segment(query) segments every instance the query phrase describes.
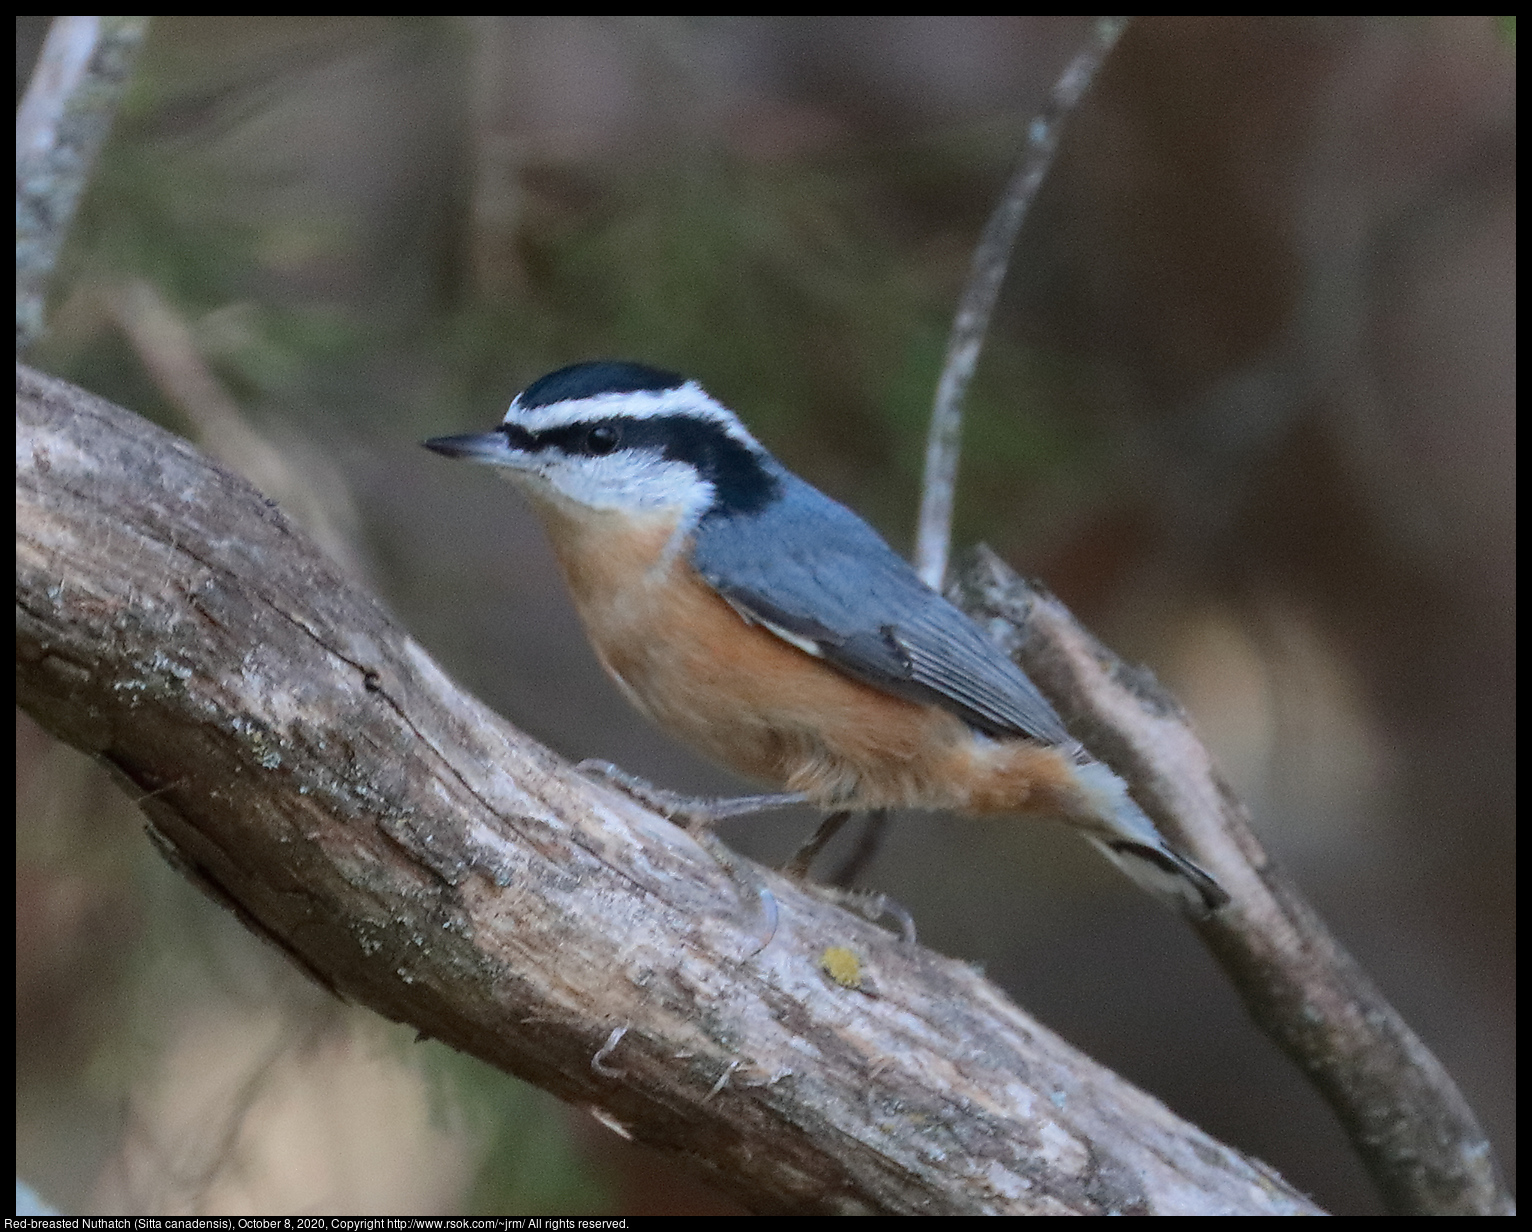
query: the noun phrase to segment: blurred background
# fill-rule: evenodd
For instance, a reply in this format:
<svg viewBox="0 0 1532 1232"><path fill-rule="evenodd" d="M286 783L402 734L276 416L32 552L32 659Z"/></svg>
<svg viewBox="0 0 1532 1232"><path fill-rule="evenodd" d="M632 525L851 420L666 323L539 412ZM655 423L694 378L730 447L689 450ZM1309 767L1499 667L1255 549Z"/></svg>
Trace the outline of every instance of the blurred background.
<svg viewBox="0 0 1532 1232"><path fill-rule="evenodd" d="M912 542L926 413L970 252L1048 89L1088 33L1083 18L192 18L158 18L56 278L48 335L27 358L180 432L251 476L378 594L455 677L562 756L605 758L677 790L723 792L741 787L637 720L587 650L537 526L506 485L419 449L423 436L488 428L518 388L558 365L599 356L635 359L695 375L793 469L869 518L902 551ZM1514 531L1515 40L1513 18L1137 19L1064 131L1060 155L1025 227L970 399L956 541L983 541L1056 591L1108 644L1153 668L1190 709L1273 853L1463 1087L1509 1169L1514 1169ZM580 1111L323 994L159 862L121 792L22 718L18 738L18 1169L69 1213L705 1213L735 1210L673 1162L633 1147ZM1382 1210L1327 1107L1257 1031L1194 936L1072 836L1047 826L902 814L865 880L910 908L927 945L977 964L1040 1020L1216 1136L1267 1161L1337 1214ZM730 823L727 841L763 861L782 860L812 823L789 814ZM18 17L18 92L29 75L47 19Z"/></svg>

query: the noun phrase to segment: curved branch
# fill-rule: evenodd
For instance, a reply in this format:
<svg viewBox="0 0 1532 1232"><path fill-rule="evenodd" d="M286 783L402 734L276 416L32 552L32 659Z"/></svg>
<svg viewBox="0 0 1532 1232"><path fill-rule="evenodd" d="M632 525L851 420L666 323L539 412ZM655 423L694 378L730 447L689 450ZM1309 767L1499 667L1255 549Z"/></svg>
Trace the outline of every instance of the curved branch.
<svg viewBox="0 0 1532 1232"><path fill-rule="evenodd" d="M989 550L980 549L958 582L964 606L977 617L1012 633L1008 649L1055 703L1072 730L1130 781L1135 797L1182 849L1207 868L1232 895L1233 905L1195 926L1234 984L1255 1021L1296 1064L1330 1105L1393 1212L1420 1215L1514 1214L1514 1205L1486 1136L1451 1077L1262 848L1243 805L1230 791L1183 710L1146 670L1126 665L1085 631L1057 599L1026 584Z"/></svg>
<svg viewBox="0 0 1532 1232"><path fill-rule="evenodd" d="M758 911L720 866L681 831L608 788L589 782L457 688L376 601L352 586L254 489L157 427L67 384L18 368L17 688L22 705L58 736L117 768L175 862L333 991L619 1122L633 1137L690 1159L721 1188L756 1210L964 1213L1314 1213L1315 1207L1267 1168L1218 1143L1039 1027L966 965L909 945L763 871L779 904L779 927L762 949Z"/></svg>

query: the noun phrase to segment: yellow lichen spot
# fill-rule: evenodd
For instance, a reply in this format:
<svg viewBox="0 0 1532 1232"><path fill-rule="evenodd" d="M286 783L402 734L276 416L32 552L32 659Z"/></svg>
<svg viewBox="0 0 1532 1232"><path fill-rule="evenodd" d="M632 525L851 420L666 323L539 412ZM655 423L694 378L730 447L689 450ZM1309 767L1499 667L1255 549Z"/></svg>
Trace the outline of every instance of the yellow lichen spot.
<svg viewBox="0 0 1532 1232"><path fill-rule="evenodd" d="M832 946L826 948L820 956L819 963L821 970L835 982L845 988L856 990L862 988L864 973L862 962L853 951L844 947Z"/></svg>

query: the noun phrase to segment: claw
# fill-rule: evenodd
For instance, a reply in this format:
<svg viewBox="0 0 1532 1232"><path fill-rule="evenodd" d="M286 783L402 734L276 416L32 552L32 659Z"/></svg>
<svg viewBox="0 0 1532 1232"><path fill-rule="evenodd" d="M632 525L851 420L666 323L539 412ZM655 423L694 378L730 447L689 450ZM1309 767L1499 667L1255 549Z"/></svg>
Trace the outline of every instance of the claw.
<svg viewBox="0 0 1532 1232"><path fill-rule="evenodd" d="M779 909L775 897L753 868L749 867L714 834L707 828L693 834L694 838L726 872L737 887L753 896L759 908L759 926L753 933L758 942L744 954L743 960L747 961L764 951L775 937L779 921Z"/></svg>
<svg viewBox="0 0 1532 1232"><path fill-rule="evenodd" d="M721 819L803 803L803 797L797 793L712 798L684 796L658 787L601 759L580 762L575 769L592 777L599 778L686 830L729 876L734 883L756 901L760 909L761 927L754 933L759 942L743 956L747 961L763 951L775 937L780 916L776 899L762 880L713 833L711 827Z"/></svg>
<svg viewBox="0 0 1532 1232"><path fill-rule="evenodd" d="M880 924L885 917L891 917L898 925L902 943L913 947L917 942L916 926L911 913L899 903L882 892L857 891L805 881L802 886L807 891L824 900L854 911L875 924Z"/></svg>

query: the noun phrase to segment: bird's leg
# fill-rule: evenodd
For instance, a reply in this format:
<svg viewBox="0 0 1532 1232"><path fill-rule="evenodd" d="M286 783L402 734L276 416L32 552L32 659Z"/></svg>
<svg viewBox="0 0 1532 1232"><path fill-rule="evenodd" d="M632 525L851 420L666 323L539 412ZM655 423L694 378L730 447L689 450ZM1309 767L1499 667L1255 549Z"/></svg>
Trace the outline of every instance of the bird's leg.
<svg viewBox="0 0 1532 1232"><path fill-rule="evenodd" d="M581 773L604 780L642 804L684 828L695 837L723 819L805 803L805 797L799 793L779 793L732 797L699 797L687 796L658 787L605 761L587 760L579 763L576 768Z"/></svg>
<svg viewBox="0 0 1532 1232"><path fill-rule="evenodd" d="M844 888L851 887L877 856L888 828L890 813L889 809L874 809L866 815L866 822L854 848L830 876L827 880L828 884Z"/></svg>
<svg viewBox="0 0 1532 1232"><path fill-rule="evenodd" d="M853 910L877 925L887 915L898 923L901 936L906 944L913 945L917 941L914 919L904 907L880 892L854 890L843 884L821 884L809 880L808 874L814 860L851 817L852 812L843 810L830 814L779 870L798 882L802 888L825 901ZM887 818L887 809L877 809L870 812L867 833L873 836L870 842L866 836L841 871L853 876L869 858Z"/></svg>
<svg viewBox="0 0 1532 1232"><path fill-rule="evenodd" d="M779 869L783 874L798 881L804 881L807 877L813 862L824 848L852 816L851 811L843 810L828 814L813 833L803 842Z"/></svg>

